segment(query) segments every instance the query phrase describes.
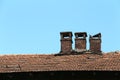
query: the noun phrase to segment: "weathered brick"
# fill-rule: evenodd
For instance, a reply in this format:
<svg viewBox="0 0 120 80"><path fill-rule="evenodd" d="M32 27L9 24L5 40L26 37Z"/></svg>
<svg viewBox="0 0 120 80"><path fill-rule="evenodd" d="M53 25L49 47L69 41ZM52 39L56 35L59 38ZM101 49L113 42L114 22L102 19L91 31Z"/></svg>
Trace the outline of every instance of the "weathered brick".
<svg viewBox="0 0 120 80"><path fill-rule="evenodd" d="M90 50L93 52L101 52L101 33L99 33L93 36L90 36L89 40L90 42Z"/></svg>
<svg viewBox="0 0 120 80"><path fill-rule="evenodd" d="M61 37L61 53L64 53L71 52L72 48L72 32L62 32L60 33Z"/></svg>
<svg viewBox="0 0 120 80"><path fill-rule="evenodd" d="M75 49L86 49L86 41L87 33L85 32L76 32L75 35Z"/></svg>

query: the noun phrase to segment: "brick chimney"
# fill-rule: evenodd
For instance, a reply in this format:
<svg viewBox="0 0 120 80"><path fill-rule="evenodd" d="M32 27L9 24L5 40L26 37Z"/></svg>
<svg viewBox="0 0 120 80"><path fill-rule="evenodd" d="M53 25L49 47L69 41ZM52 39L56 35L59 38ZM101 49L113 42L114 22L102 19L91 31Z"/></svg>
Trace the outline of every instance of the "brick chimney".
<svg viewBox="0 0 120 80"><path fill-rule="evenodd" d="M97 53L97 52L101 52L101 33L98 33L98 34L91 36L91 34L89 38L90 46L90 51Z"/></svg>
<svg viewBox="0 0 120 80"><path fill-rule="evenodd" d="M73 37L72 32L60 32L61 38L61 52L62 54L71 52L72 50L72 35Z"/></svg>
<svg viewBox="0 0 120 80"><path fill-rule="evenodd" d="M85 32L76 32L75 35L75 50L79 51L83 51L86 50L86 41L87 33Z"/></svg>

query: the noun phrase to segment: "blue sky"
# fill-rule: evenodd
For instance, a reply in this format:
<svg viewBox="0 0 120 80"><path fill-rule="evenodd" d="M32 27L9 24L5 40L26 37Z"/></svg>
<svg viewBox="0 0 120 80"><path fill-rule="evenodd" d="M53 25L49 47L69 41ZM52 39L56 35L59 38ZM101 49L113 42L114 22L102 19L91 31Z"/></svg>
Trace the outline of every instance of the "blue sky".
<svg viewBox="0 0 120 80"><path fill-rule="evenodd" d="M60 51L60 37L59 33L62 31L66 31L79 32L87 32L89 36L89 34L93 35L100 32L102 33L102 51L105 52L120 50L120 44L119 46L120 36L119 38L120 30L120 0L0 0L0 54L33 54L40 53L38 54L56 53ZM87 45L87 49L89 49L89 40L87 39L88 40ZM74 45L73 43L73 47L74 49ZM74 41L74 36L73 39Z"/></svg>

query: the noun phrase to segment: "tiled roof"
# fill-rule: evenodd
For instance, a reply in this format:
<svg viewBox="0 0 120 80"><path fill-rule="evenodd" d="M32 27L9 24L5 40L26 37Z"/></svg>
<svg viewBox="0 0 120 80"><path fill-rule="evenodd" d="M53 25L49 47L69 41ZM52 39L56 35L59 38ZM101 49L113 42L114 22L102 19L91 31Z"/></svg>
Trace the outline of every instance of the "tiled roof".
<svg viewBox="0 0 120 80"><path fill-rule="evenodd" d="M0 56L0 73L16 72L20 72L37 71L68 71L66 70L71 71L75 71L73 70L82 71L90 71L92 70L97 71L95 70L100 71L120 71L120 53L111 53L109 54L100 55L94 54L89 54L73 55L64 55L60 56L48 55L4 55Z"/></svg>

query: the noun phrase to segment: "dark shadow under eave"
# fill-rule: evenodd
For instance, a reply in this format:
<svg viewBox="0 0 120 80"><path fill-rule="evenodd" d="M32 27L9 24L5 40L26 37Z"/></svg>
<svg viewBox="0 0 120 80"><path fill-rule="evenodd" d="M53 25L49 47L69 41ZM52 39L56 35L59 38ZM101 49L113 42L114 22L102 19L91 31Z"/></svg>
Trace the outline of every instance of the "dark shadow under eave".
<svg viewBox="0 0 120 80"><path fill-rule="evenodd" d="M120 80L120 71L44 71L42 72L22 72L6 73L0 73L0 80Z"/></svg>

